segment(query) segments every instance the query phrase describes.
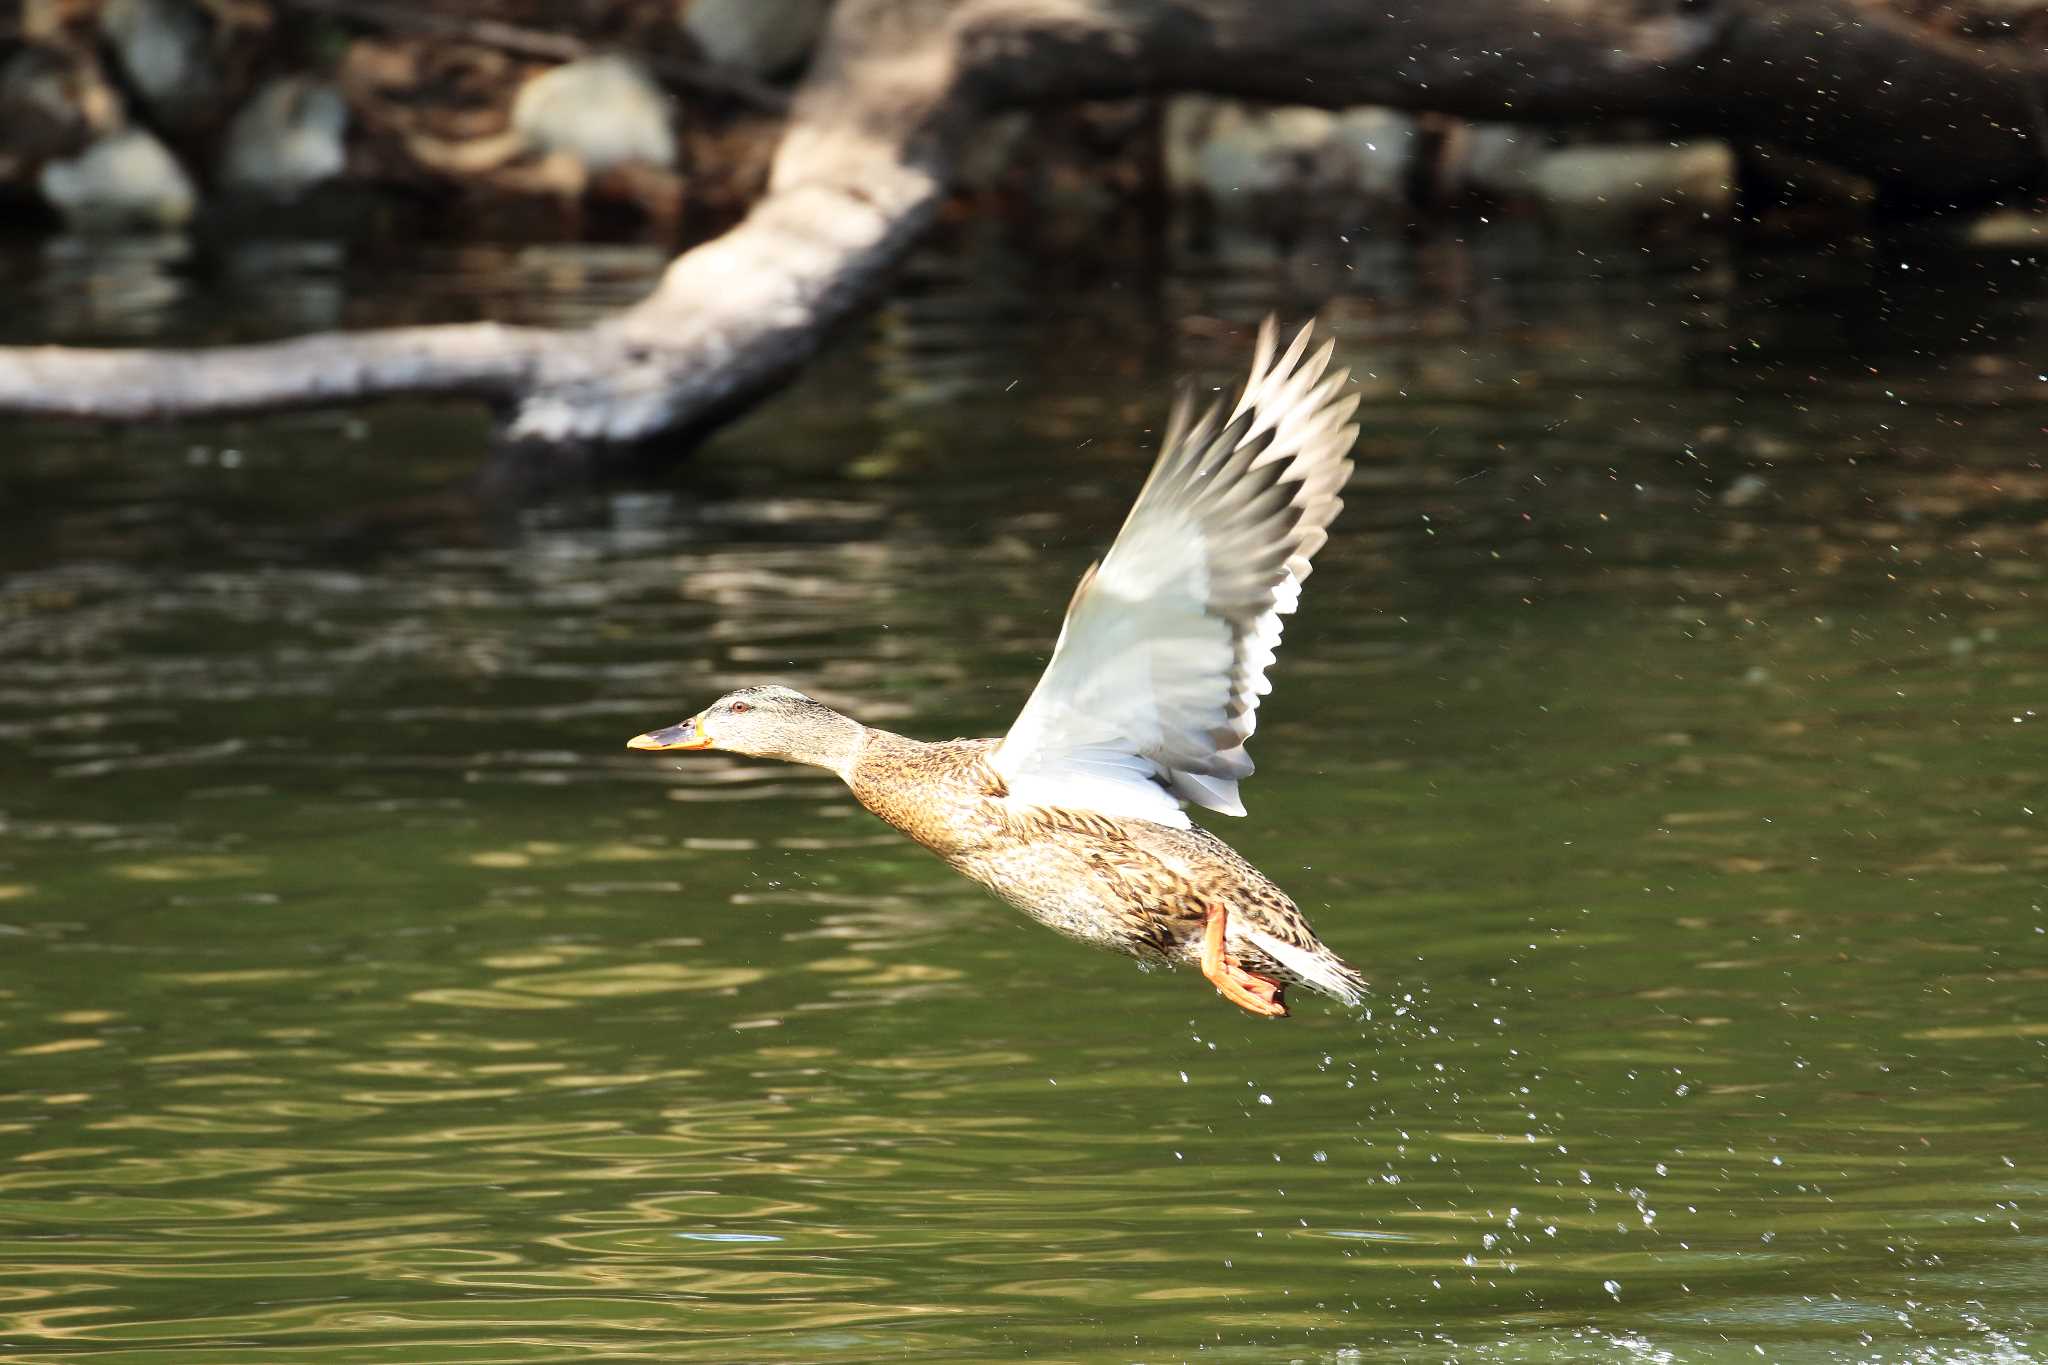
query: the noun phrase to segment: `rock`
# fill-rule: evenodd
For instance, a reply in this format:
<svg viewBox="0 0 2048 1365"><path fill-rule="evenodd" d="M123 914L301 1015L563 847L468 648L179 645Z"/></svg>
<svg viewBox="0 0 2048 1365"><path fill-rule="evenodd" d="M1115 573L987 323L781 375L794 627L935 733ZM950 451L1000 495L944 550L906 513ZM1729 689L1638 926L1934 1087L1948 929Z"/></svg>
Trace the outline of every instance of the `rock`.
<svg viewBox="0 0 2048 1365"><path fill-rule="evenodd" d="M136 90L152 109L173 122L183 122L214 99L218 88L211 54L212 24L206 12L190 0L107 0L99 15L100 28Z"/></svg>
<svg viewBox="0 0 2048 1365"><path fill-rule="evenodd" d="M1380 107L1359 107L1341 112L1332 131L1332 148L1352 188L1369 198L1393 201L1405 199L1419 149L1418 120L1405 113Z"/></svg>
<svg viewBox="0 0 2048 1365"><path fill-rule="evenodd" d="M1348 195L1380 200L1401 199L1416 152L1416 123L1410 116L1387 109L1361 108L1340 112L1304 107L1266 107L1196 96L1172 99L1166 112L1165 155L1167 183L1174 192L1206 194L1222 205L1237 197L1260 200L1307 195Z"/></svg>
<svg viewBox="0 0 2048 1365"><path fill-rule="evenodd" d="M679 22L708 61L763 77L772 77L798 68L808 57L830 12L831 0L687 0Z"/></svg>
<svg viewBox="0 0 2048 1365"><path fill-rule="evenodd" d="M1503 199L1529 193L1528 168L1555 149L1547 132L1517 125L1488 123L1460 124L1455 127L1445 146L1442 178L1446 191L1453 195L1475 192Z"/></svg>
<svg viewBox="0 0 2048 1365"><path fill-rule="evenodd" d="M2036 211L2017 209L2002 209L1983 214L1967 222L1963 230L1963 239L1968 245L2030 250L2048 249L2048 216Z"/></svg>
<svg viewBox="0 0 2048 1365"><path fill-rule="evenodd" d="M89 145L97 134L115 129L122 119L118 98L88 62L80 60L76 54L48 46L30 44L19 49L0 64L0 179L9 178L52 157L75 155Z"/></svg>
<svg viewBox="0 0 2048 1365"><path fill-rule="evenodd" d="M1508 125L1478 125L1460 130L1450 143L1445 180L1452 190L1474 190L1502 199L1534 199L1556 218L1578 226L1624 227L1677 210L1689 217L1725 215L1733 208L1737 170L1733 151L1723 142L1708 140L1656 144L1556 145L1544 131Z"/></svg>
<svg viewBox="0 0 2048 1365"><path fill-rule="evenodd" d="M1773 490L1767 479L1753 472L1745 472L1732 481L1719 496L1722 505L1732 508L1744 508L1758 504L1772 496Z"/></svg>
<svg viewBox="0 0 2048 1365"><path fill-rule="evenodd" d="M310 76L286 76L270 81L236 114L228 130L221 166L222 183L239 190L278 200L294 200L313 187L340 174L344 168L348 108L337 88Z"/></svg>
<svg viewBox="0 0 2048 1365"><path fill-rule="evenodd" d="M512 129L531 147L547 153L561 153L579 160L587 170L596 171L635 161L669 169L676 161L676 139L671 124L671 104L664 90L636 63L620 55L580 59L550 70L526 83L519 91L512 110Z"/></svg>
<svg viewBox="0 0 2048 1365"><path fill-rule="evenodd" d="M101 138L76 157L46 163L38 180L43 196L75 226L102 229L130 227L176 227L190 220L199 200L191 180L163 144L145 130L129 128Z"/></svg>
<svg viewBox="0 0 2048 1365"><path fill-rule="evenodd" d="M1556 214L1576 220L1626 220L1655 215L1674 208L1723 216L1733 206L1736 169L1732 151L1722 142L1703 140L1683 143L1625 146L1582 146L1559 148L1536 160L1529 173L1528 188Z"/></svg>

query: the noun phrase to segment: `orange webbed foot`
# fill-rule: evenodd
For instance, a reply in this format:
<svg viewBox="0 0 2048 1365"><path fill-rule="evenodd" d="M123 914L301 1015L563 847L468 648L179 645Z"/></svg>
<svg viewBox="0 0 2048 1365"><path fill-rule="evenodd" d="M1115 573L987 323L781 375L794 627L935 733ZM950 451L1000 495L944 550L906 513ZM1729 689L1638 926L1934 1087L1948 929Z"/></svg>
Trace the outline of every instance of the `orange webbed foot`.
<svg viewBox="0 0 2048 1365"><path fill-rule="evenodd" d="M1245 969L1224 948L1228 910L1218 907L1210 910L1205 924L1201 956L1201 970L1225 999L1252 1014L1275 1018L1288 1017L1289 1011L1282 997L1284 986Z"/></svg>

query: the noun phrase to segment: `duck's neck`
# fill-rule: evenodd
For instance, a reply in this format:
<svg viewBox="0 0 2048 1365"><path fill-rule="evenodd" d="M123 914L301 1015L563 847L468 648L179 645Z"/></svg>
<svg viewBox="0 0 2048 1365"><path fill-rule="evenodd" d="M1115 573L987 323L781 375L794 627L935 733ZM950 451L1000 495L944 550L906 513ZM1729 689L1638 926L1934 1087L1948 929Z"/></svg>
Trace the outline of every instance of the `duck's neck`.
<svg viewBox="0 0 2048 1365"><path fill-rule="evenodd" d="M813 734L806 735L802 750L787 754L789 760L833 771L844 780L850 781L852 772L867 744L870 732L866 726L837 712L828 712L830 719Z"/></svg>

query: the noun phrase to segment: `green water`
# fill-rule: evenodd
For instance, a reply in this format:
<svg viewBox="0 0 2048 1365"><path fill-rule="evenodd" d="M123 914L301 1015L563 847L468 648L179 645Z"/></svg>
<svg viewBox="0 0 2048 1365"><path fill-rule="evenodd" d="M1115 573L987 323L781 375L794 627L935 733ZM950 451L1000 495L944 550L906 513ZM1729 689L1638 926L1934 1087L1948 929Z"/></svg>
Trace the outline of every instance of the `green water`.
<svg viewBox="0 0 2048 1365"><path fill-rule="evenodd" d="M2030 1361L2048 1358L2048 841L2045 284L2034 261L1547 247L1499 241L1266 262L1249 252L1085 278L985 249L933 255L795 389L671 472L523 494L478 478L486 428L470 410L407 406L148 431L0 424L0 1361L166 1363L944 1360ZM1191 973L1147 973L1036 928L862 814L826 775L710 756L678 763L620 747L737 684L780 679L913 735L999 734L1029 688L1076 575L1114 532L1177 374L1230 383L1243 343L1209 321L1322 308L1363 380L1362 465L1276 671L1242 821L1215 820L1375 982L1364 1016L1309 996L1279 1025L1237 1014ZM660 263L632 252L455 253L400 267L308 248L209 271L144 253L6 259L12 337L211 337L479 311L569 320L631 293Z"/></svg>

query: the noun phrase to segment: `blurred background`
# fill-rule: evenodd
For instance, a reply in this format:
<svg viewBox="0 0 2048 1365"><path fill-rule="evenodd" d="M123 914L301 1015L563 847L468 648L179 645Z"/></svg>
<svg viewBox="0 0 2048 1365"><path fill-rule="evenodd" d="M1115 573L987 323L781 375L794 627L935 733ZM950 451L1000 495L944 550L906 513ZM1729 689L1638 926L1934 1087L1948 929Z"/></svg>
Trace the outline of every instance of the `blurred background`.
<svg viewBox="0 0 2048 1365"><path fill-rule="evenodd" d="M0 1361L1173 1360L2027 1361L2048 1359L2043 1081L2048 1055L2048 835L2043 826L2048 295L2027 194L1912 216L1844 172L1650 122L1486 125L1427 111L1297 109L1168 95L997 116L911 259L793 383L703 442L541 485L495 477L492 414L456 398L154 424L0 423ZM829 4L418 4L35 0L0 19L0 343L183 346L413 322L591 323L645 295L671 258L754 203ZM1232 388L1265 313L1322 316L1363 396L1358 472L1274 672L1243 821L1209 821L1288 890L1374 985L1363 1015L1304 1000L1283 1025L1238 1015L1192 974L1148 973L1046 934L871 820L825 774L717 757L672 763L620 747L736 685L778 680L911 735L1001 734L1043 663L1073 583L1122 520L1178 381ZM2042 10L1990 4L1899 12L1945 41L2038 49Z"/></svg>
<svg viewBox="0 0 2048 1365"><path fill-rule="evenodd" d="M1472 19L1472 56L1498 64L1500 99L1486 100L1487 78L1432 99L1427 80L1388 81L1412 108L1312 108L1188 95L1088 102L1046 94L1045 107L987 118L958 168L954 215L1081 241L1142 209L1148 236L1165 213L1182 234L1240 223L1289 244L1331 225L1438 234L1505 216L1542 221L1558 231L1841 238L1888 216L1883 201L1949 209L1941 235L2008 244L2037 240L2027 177L1997 170L1983 149L2010 145L2031 162L2027 77L2048 35L2048 6L2030 0L1674 6L1590 0L1556 11L1554 27L1487 48L1487 29L1517 19L1519 0L1494 0ZM292 232L325 238L635 240L675 246L727 224L760 196L791 102L834 15L833 0L421 0L23 0L0 18L0 204L12 233L185 230L201 244ZM854 0L838 40L844 50L916 52L964 6L940 0ZM1879 148L1924 111L1920 141L1983 174L1977 187L1903 154L1864 166L1882 181L1813 158L1832 144L1853 167L1861 140ZM1764 107L1775 87L1756 48L1779 34L1818 110ZM1272 72L1271 84L1311 88L1318 5L1289 0L1271 26L1308 35L1296 57L1309 76ZM1331 4L1328 47L1347 52L1380 35ZM1769 142L1773 126L1823 122L1830 111L1839 133L1799 131L1803 157ZM1442 36L1404 0L1384 16L1395 33ZM1482 102L1510 116L1520 95L1541 125L1443 111ZM1151 0L1126 7L1133 30L1177 2L1197 11L1210 0ZM1910 112L1856 131L1891 86ZM1540 72L1541 60L1582 61L1590 49L1611 70ZM1418 46L1407 59L1421 66L1464 59ZM1748 61L1756 69L1702 80L1698 70ZM1031 104L1031 90L1008 89L996 104ZM1982 121L2014 98L2008 122Z"/></svg>

